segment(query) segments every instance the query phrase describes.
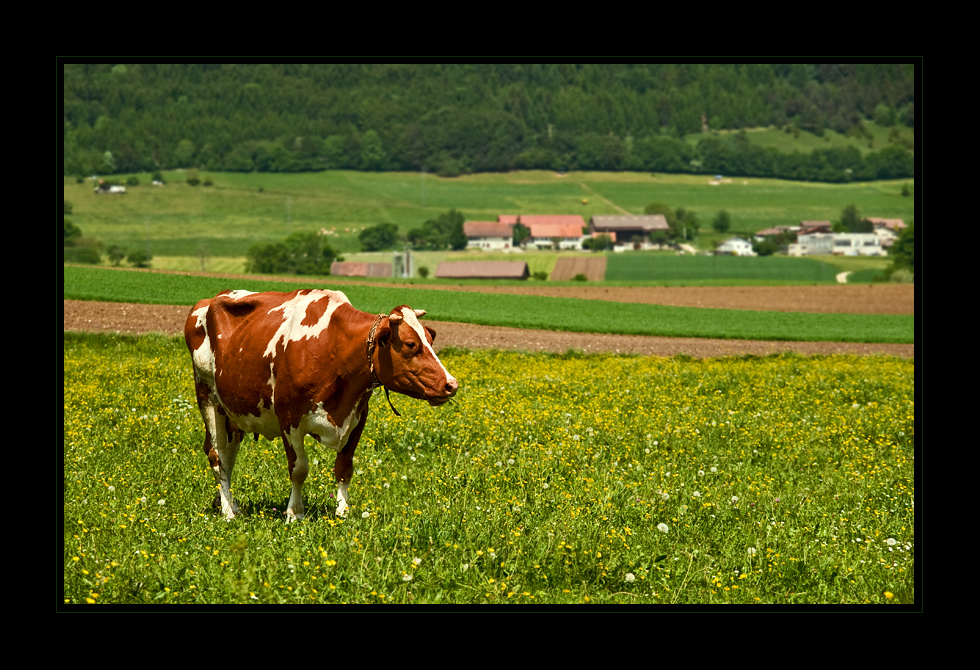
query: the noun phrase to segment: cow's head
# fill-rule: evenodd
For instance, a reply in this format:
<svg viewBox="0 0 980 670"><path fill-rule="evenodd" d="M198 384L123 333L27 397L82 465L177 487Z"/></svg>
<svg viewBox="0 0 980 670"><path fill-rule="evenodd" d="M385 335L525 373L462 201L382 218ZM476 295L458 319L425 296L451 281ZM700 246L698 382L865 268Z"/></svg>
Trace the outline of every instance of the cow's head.
<svg viewBox="0 0 980 670"><path fill-rule="evenodd" d="M433 406L441 405L454 396L458 388L458 381L443 367L432 346L436 331L421 324L418 317L425 314L425 310L415 310L403 305L394 309L379 327L377 337L379 378L391 390L416 398L426 400Z"/></svg>

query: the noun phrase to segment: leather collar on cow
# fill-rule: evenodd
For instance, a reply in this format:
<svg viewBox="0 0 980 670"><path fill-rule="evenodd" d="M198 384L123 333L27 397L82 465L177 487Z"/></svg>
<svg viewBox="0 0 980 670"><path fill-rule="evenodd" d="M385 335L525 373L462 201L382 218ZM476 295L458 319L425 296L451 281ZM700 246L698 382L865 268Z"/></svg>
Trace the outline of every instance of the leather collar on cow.
<svg viewBox="0 0 980 670"><path fill-rule="evenodd" d="M376 331L382 319L388 315L384 313L379 313L366 340L366 349L372 381L372 390L383 386L388 403L396 416L402 416L394 407L390 399L389 390L377 377L374 369L373 360L373 354L375 346L375 339Z"/></svg>

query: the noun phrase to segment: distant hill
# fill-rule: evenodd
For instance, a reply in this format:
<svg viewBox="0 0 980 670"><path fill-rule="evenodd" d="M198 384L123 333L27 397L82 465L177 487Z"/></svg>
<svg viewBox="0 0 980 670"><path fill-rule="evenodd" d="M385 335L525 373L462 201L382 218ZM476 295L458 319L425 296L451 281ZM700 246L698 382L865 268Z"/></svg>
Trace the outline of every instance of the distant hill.
<svg viewBox="0 0 980 670"><path fill-rule="evenodd" d="M328 169L435 172L445 176L517 169L584 170L634 170L733 174L835 182L914 176L910 136L915 119L915 66L911 64L627 64L443 65L375 64L288 65L63 64L64 170L66 175L129 173L192 167L213 171L301 172ZM870 151L835 145L803 151L753 143L750 134L717 131L770 127L794 136L873 138L868 125L897 130Z"/></svg>

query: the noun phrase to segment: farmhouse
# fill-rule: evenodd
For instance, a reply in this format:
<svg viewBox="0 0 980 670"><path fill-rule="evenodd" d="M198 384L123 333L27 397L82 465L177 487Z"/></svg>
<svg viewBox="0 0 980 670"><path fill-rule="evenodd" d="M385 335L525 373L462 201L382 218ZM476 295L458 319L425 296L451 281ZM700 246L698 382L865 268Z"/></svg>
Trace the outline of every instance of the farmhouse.
<svg viewBox="0 0 980 670"><path fill-rule="evenodd" d="M874 225L874 232L880 239L882 249L886 250L892 246L897 239L899 233L908 226L900 219L895 219L873 218L869 217L869 221Z"/></svg>
<svg viewBox="0 0 980 670"><path fill-rule="evenodd" d="M523 243L525 247L529 246L540 249L553 249L557 243L558 249L580 249L582 241L588 236L584 220L580 215L498 215L498 222L511 226L520 223L528 228L531 236Z"/></svg>
<svg viewBox="0 0 980 670"><path fill-rule="evenodd" d="M466 279L527 279L530 275L527 263L522 261L462 261L460 262L441 262L436 271L436 278Z"/></svg>
<svg viewBox="0 0 980 670"><path fill-rule="evenodd" d="M662 215L625 215L621 216L605 215L592 216L589 223L589 232L594 236L601 234L609 234L616 243L616 250L621 251L627 248L651 248L650 235L657 232L668 232L669 228L666 218Z"/></svg>
<svg viewBox="0 0 980 670"><path fill-rule="evenodd" d="M756 252L753 251L751 243L739 237L733 237L720 244L715 252L718 255L757 256Z"/></svg>
<svg viewBox="0 0 980 670"><path fill-rule="evenodd" d="M469 221L464 223L464 233L468 240L467 248L481 249L490 251L503 250L508 250L512 248L513 230L512 225L504 223L491 221Z"/></svg>
<svg viewBox="0 0 980 670"><path fill-rule="evenodd" d="M814 233L831 233L832 227L832 222L820 220L812 221L801 221L799 225L799 234L802 235Z"/></svg>
<svg viewBox="0 0 980 670"><path fill-rule="evenodd" d="M361 277L392 277L392 265L389 263L367 263L345 262L333 262L330 271L331 275L338 276Z"/></svg>

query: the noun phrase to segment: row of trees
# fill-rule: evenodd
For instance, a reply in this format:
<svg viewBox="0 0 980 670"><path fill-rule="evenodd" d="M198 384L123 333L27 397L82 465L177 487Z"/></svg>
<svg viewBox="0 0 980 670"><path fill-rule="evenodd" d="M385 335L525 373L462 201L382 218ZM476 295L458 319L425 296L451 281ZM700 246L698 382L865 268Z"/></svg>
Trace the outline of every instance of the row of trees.
<svg viewBox="0 0 980 670"><path fill-rule="evenodd" d="M506 65L64 65L64 161L66 174L125 173L195 166L204 170L285 172L328 169L425 170L446 175L515 169L651 170L669 172L715 172L808 179L873 179L909 161L897 151L893 157L852 156L790 157L711 135L706 131L775 125L821 134L827 129L858 133L864 121L911 126L914 122L915 68L907 65L716 65L712 64ZM680 138L704 132L707 142L694 148Z"/></svg>

